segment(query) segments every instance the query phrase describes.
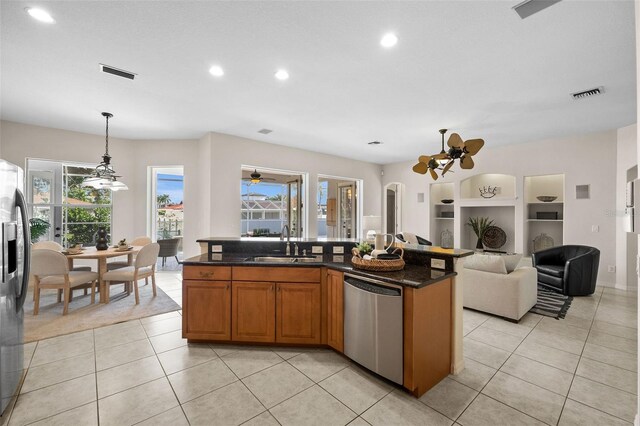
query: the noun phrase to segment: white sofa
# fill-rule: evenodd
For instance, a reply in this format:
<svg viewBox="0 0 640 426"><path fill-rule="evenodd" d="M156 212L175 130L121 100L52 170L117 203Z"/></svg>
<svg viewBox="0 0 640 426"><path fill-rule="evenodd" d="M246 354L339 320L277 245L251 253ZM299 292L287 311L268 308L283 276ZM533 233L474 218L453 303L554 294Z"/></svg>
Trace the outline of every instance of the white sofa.
<svg viewBox="0 0 640 426"><path fill-rule="evenodd" d="M537 303L537 274L535 268L526 266L518 267L510 273L505 265L505 257L490 255L476 254L468 258L462 271L463 277L463 306L469 308L518 321ZM515 269L518 260L507 258L507 263L511 263Z"/></svg>

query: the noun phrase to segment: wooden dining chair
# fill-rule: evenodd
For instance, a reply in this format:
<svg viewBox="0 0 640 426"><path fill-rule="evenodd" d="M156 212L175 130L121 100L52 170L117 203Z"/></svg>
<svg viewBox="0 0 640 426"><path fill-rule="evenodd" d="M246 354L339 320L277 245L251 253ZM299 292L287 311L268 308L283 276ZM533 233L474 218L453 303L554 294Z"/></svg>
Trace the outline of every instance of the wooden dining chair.
<svg viewBox="0 0 640 426"><path fill-rule="evenodd" d="M146 236L141 236L136 238L129 244L132 246L145 246L152 243L152 239ZM124 261L116 261L107 263L107 271L118 269L125 267L130 266L128 262Z"/></svg>
<svg viewBox="0 0 640 426"><path fill-rule="evenodd" d="M51 288L61 290L64 294L64 304L63 315L68 314L68 307L72 288L82 285L86 283L91 283L91 304L95 303L95 287L98 280L98 273L90 271L69 271L67 258L61 253L55 250L41 249L32 251L31 257L32 261L31 266L31 272L34 276L34 315L37 315L39 311L40 293L41 289ZM60 302L61 294L59 290L58 295L58 302Z"/></svg>
<svg viewBox="0 0 640 426"><path fill-rule="evenodd" d="M64 247L58 243L54 241L39 241L31 245L32 250L37 250L46 249L61 252L64 250ZM73 267L72 271L92 271L92 268L89 266L76 266L78 267ZM58 302L62 301L61 300L62 290L59 290L58 295ZM70 302L73 298L73 289L70 295ZM84 294L87 295L87 286L84 289ZM33 299L35 302L35 292L34 290Z"/></svg>
<svg viewBox="0 0 640 426"><path fill-rule="evenodd" d="M143 247L138 253L133 265L106 272L101 279L106 283L105 290L106 303L109 303L109 290L111 283L116 283L125 282L125 286L129 292L128 288L126 283L132 283L134 287L136 304L139 304L139 295L138 280L145 278L151 277L153 291L153 295L157 296L155 277L155 271L156 261L160 248L159 244L155 243L151 243Z"/></svg>

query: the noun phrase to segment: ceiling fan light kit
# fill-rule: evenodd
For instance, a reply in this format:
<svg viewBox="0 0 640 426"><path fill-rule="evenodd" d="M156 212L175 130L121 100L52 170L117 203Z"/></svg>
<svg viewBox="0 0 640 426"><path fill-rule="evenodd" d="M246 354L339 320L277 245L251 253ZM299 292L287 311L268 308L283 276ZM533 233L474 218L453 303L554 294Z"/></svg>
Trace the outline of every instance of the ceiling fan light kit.
<svg viewBox="0 0 640 426"><path fill-rule="evenodd" d="M438 175L436 170L441 170L441 176L444 176L451 168L456 160L459 160L461 169L471 169L475 166L472 156L476 154L484 145L484 140L480 139L473 139L465 141L456 133L451 133L447 143L449 149L445 152L444 143L444 139L447 129L440 129L441 139L441 149L440 153L433 155L423 155L419 157L417 164L413 166L413 171L419 174L426 174L428 171L433 180L438 180Z"/></svg>

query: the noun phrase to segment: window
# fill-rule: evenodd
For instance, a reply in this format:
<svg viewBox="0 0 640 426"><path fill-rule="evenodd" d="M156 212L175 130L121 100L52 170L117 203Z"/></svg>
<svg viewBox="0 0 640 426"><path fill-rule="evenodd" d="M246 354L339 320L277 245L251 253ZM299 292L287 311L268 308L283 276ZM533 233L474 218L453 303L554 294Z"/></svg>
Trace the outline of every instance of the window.
<svg viewBox="0 0 640 426"><path fill-rule="evenodd" d="M100 190L81 186L84 179L92 173L95 166L86 164L78 164L45 160L27 159L28 186L27 190L30 210L32 218L41 219L48 224L47 232L36 240L51 240L67 246L79 243L86 245L95 245L98 229L103 226L109 235L112 227L112 205L111 190Z"/></svg>
<svg viewBox="0 0 640 426"><path fill-rule="evenodd" d="M85 178L92 174L94 168L89 166L75 166L63 165L63 202L62 206L63 228L63 245L69 246L80 243L84 245L95 245L99 228L106 228L107 234L111 234L112 206L112 195L110 190L103 189L99 190L81 185Z"/></svg>

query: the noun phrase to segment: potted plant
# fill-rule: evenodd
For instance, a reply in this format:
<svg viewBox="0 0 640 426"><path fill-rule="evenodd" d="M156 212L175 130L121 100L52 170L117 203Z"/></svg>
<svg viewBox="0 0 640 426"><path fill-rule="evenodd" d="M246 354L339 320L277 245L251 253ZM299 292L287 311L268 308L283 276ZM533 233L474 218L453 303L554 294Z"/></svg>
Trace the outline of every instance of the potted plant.
<svg viewBox="0 0 640 426"><path fill-rule="evenodd" d="M41 237L45 235L48 231L50 227L50 223L42 219L37 218L33 218L29 220L30 224L30 230L31 242L35 242Z"/></svg>
<svg viewBox="0 0 640 426"><path fill-rule="evenodd" d="M467 225L471 227L477 237L476 249L483 250L482 238L488 227L489 227L495 222L487 217L470 217L468 220Z"/></svg>

